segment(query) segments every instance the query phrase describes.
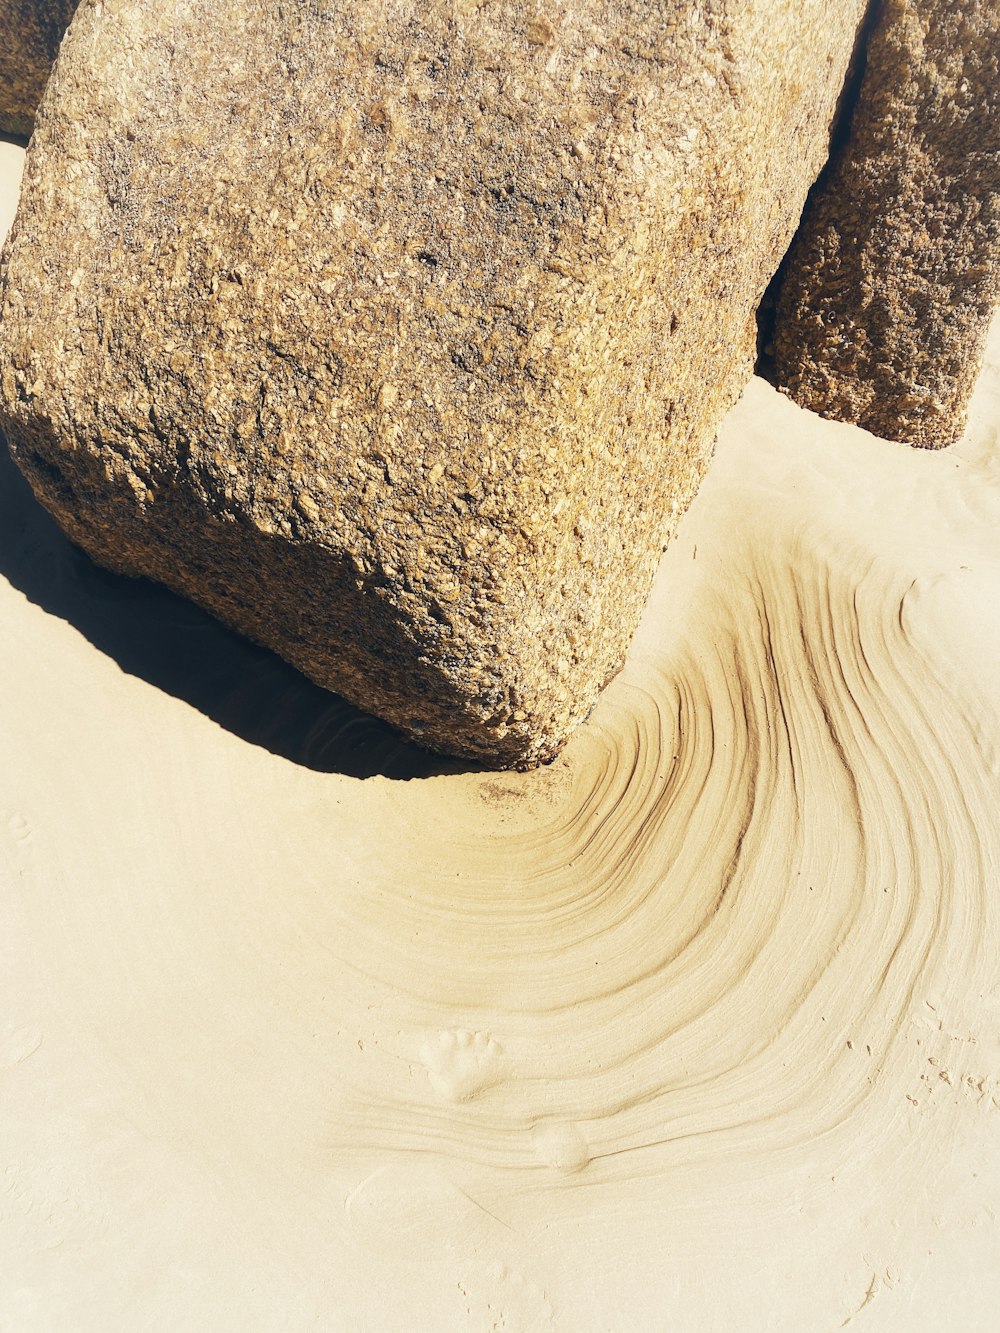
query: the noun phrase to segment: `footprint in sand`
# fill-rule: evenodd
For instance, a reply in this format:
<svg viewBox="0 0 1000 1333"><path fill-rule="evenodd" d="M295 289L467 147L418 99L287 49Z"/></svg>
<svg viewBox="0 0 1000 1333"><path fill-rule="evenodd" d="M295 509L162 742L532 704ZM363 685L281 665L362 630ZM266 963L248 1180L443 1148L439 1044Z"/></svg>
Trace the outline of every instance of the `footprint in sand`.
<svg viewBox="0 0 1000 1333"><path fill-rule="evenodd" d="M590 1162L590 1152L585 1138L579 1127L571 1121L537 1124L532 1131L532 1140L537 1154L542 1162L568 1176L580 1171Z"/></svg>
<svg viewBox="0 0 1000 1333"><path fill-rule="evenodd" d="M40 1028L30 1025L17 1027L12 1022L4 1028L0 1028L0 1069L12 1069L21 1064L33 1055L42 1046L43 1036Z"/></svg>
<svg viewBox="0 0 1000 1333"><path fill-rule="evenodd" d="M6 822L7 830L15 849L21 852L26 852L32 840L33 830L27 819L18 812L7 813Z"/></svg>
<svg viewBox="0 0 1000 1333"><path fill-rule="evenodd" d="M487 1033L462 1029L444 1031L428 1038L421 1049L421 1059L427 1069L432 1086L442 1096L454 1102L469 1100L499 1080L502 1050L499 1044Z"/></svg>
<svg viewBox="0 0 1000 1333"><path fill-rule="evenodd" d="M547 1293L535 1283L504 1263L494 1261L485 1270L485 1281L481 1290L477 1291L469 1280L459 1284L459 1291L466 1300L466 1313L474 1321L473 1326L495 1333L543 1333L554 1326L554 1311Z"/></svg>

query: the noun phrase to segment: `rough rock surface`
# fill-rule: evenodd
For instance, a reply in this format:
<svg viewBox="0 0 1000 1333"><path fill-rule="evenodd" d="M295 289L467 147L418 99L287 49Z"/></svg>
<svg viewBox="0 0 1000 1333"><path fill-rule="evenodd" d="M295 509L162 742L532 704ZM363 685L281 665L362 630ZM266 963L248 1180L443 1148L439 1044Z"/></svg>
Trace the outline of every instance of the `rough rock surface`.
<svg viewBox="0 0 1000 1333"><path fill-rule="evenodd" d="M0 131L25 136L31 133L36 110L62 37L77 5L77 0L0 0Z"/></svg>
<svg viewBox="0 0 1000 1333"><path fill-rule="evenodd" d="M527 766L553 756L621 665L666 542L704 474L718 423L752 372L756 305L791 238L808 188L828 154L830 125L863 8L861 0L588 0L536 8L516 0L330 4L309 0L85 0L61 53L33 141L0 291L0 424L35 491L76 541L111 568L155 576L276 650L312 677L433 747L503 765Z"/></svg>
<svg viewBox="0 0 1000 1333"><path fill-rule="evenodd" d="M884 0L869 46L865 73L847 141L810 200L779 294L774 338L776 380L801 404L824 415L856 423L881 436L926 447L944 446L959 438L964 427L968 399L980 367L990 319L1000 297L1000 2L991 0Z"/></svg>

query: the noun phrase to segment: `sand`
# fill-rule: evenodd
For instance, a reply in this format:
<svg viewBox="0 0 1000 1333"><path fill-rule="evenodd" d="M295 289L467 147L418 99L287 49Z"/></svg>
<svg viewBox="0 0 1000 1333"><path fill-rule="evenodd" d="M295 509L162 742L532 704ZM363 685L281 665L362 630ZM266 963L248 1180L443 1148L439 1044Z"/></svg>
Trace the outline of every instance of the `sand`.
<svg viewBox="0 0 1000 1333"><path fill-rule="evenodd" d="M70 549L6 463L0 474L0 744L0 931L5 997L0 1016L0 1329L14 1333L155 1330L683 1330L992 1330L1000 1294L1000 947L1000 672L1000 327L996 328L964 443L942 454L918 452L809 415L756 379L726 421L714 469L667 555L627 667L557 763L536 773L496 775L435 763L165 592L104 574ZM0 145L6 193L14 190L19 150Z"/></svg>

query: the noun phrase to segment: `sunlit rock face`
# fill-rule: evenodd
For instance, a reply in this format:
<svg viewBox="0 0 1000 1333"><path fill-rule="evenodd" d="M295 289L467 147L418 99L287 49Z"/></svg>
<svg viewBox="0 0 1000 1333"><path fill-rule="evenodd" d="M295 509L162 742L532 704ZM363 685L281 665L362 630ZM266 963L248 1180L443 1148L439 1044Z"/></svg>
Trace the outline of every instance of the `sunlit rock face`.
<svg viewBox="0 0 1000 1333"><path fill-rule="evenodd" d="M861 0L699 3L592 0L542 16L533 4L274 4L269 0L102 0L82 6L60 55L29 157L0 309L0 422L37 494L72 536L106 566L158 578L425 745L505 768L552 759L621 665L662 551L701 480L722 415L748 380L755 353L754 310L791 237L808 188L827 156L830 127L863 8Z"/></svg>

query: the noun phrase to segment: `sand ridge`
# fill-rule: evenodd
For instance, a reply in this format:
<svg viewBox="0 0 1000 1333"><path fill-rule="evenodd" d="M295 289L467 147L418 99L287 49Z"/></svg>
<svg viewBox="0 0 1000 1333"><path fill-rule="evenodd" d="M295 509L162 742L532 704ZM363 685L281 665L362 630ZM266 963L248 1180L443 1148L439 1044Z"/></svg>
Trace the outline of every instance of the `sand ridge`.
<svg viewBox="0 0 1000 1333"><path fill-rule="evenodd" d="M406 781L361 772L433 773L375 724L327 700L168 595L98 573L71 550L5 471L0 589L4 763L0 764L0 933L10 997L1 1034L0 1329L67 1329L783 1329L987 1327L1000 1292L995 1268L1000 985L996 888L1000 723L993 610L1000 573L1000 340L995 336L965 445L941 455L918 454L808 415L756 380L728 419L712 473L668 555L626 668L562 758L537 774L443 772ZM125 651L130 627L200 664L156 683L140 648ZM283 747L257 717L269 704L299 738Z"/></svg>

